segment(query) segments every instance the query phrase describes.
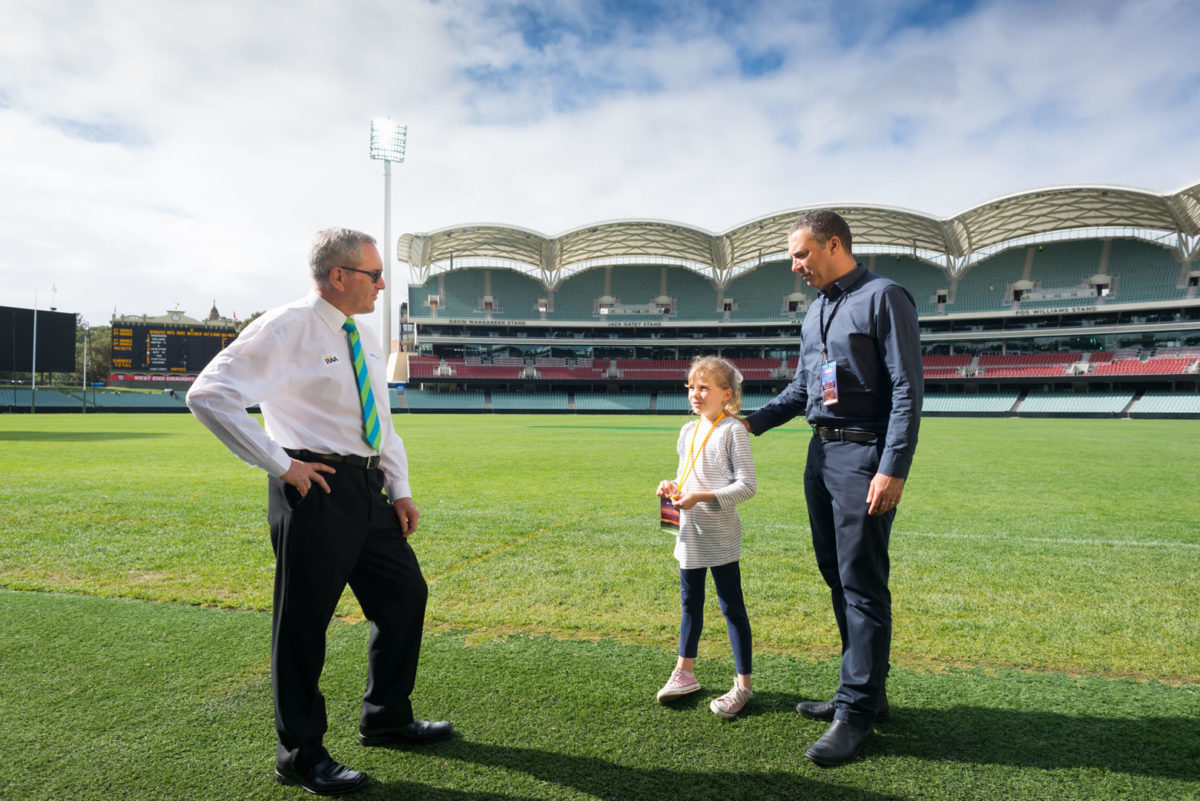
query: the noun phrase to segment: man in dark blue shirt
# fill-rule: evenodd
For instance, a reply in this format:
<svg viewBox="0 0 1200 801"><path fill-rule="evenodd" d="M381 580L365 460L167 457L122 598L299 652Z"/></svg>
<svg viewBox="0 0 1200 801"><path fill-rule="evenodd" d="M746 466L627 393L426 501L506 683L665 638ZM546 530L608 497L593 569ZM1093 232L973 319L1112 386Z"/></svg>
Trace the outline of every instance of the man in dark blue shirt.
<svg viewBox="0 0 1200 801"><path fill-rule="evenodd" d="M810 718L831 721L831 726L806 752L806 756L824 767L850 762L872 736L874 722L888 717L885 689L892 631L888 539L916 446L924 387L916 306L906 289L856 263L851 250L851 233L845 220L830 210L816 210L795 221L787 242L793 267L820 295L803 322L800 360L793 380L777 397L742 422L756 436L803 413L813 428L804 475L805 494L817 566L831 590L833 609L841 637L842 657L839 687L832 701L800 703L796 710Z"/></svg>

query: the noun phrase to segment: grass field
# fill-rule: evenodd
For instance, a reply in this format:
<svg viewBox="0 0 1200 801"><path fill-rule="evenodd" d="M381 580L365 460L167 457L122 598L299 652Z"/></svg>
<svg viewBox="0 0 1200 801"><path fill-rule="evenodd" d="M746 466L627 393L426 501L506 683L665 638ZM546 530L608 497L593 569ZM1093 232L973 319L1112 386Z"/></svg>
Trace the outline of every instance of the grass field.
<svg viewBox="0 0 1200 801"><path fill-rule="evenodd" d="M676 710L657 707L652 696L672 665L678 624L678 579L669 539L658 533L654 485L674 469L673 446L682 417L400 416L423 520L414 543L432 589L416 704L419 716L452 718L462 735L442 747L383 753L352 744L365 659L365 627L349 594L332 629L326 679L332 753L377 779L364 797L489 799L626 798L1200 798L1200 501L1200 434L1194 421L927 419L892 541L895 632L889 694L896 712L862 762L822 772L800 754L824 728L791 712L796 700L828 696L836 681L836 632L812 557L799 478L808 428L798 422L753 440L760 494L740 508L746 530L742 573L755 636L757 690L751 713L730 724L707 713L707 701L727 688L734 668L714 597L697 667L704 698ZM190 417L180 415L0 416L0 670L0 798L279 798L298 794L269 784L273 747L267 662L272 563L265 527L265 478L232 457Z"/></svg>

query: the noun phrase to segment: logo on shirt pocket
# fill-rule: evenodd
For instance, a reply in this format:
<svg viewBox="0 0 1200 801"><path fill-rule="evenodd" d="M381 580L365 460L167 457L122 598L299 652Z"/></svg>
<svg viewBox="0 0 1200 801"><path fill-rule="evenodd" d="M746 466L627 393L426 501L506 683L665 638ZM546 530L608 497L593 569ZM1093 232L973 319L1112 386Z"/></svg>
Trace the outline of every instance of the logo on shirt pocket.
<svg viewBox="0 0 1200 801"><path fill-rule="evenodd" d="M327 355L323 357L326 364L332 364L338 362L338 358L333 355Z"/></svg>

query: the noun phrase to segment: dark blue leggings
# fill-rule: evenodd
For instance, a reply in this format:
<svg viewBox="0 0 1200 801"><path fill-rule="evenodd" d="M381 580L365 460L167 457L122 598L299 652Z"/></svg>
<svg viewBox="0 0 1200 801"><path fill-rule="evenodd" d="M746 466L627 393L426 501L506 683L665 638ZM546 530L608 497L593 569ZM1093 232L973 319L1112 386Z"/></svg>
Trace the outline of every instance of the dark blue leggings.
<svg viewBox="0 0 1200 801"><path fill-rule="evenodd" d="M739 561L711 568L718 595L720 608L727 621L728 633L734 656L737 674L747 675L751 673L752 661L752 640L751 629L742 593ZM679 655L684 658L695 658L703 627L703 613L705 597L706 572L708 568L680 569L682 610Z"/></svg>

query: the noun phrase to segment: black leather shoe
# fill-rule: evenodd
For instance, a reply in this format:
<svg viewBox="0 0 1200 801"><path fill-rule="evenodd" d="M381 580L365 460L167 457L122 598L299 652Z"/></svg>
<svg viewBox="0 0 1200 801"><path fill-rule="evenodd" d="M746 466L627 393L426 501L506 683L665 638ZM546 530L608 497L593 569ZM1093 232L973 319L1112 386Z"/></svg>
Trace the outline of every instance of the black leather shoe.
<svg viewBox="0 0 1200 801"><path fill-rule="evenodd" d="M822 767L830 767L844 764L854 759L874 734L871 728L860 730L843 721L835 720L823 735L805 751L805 756Z"/></svg>
<svg viewBox="0 0 1200 801"><path fill-rule="evenodd" d="M453 731L452 725L446 721L431 722L414 720L402 726L373 729L360 728L359 743L364 746L383 746L401 744L425 744L435 742L449 737Z"/></svg>
<svg viewBox="0 0 1200 801"><path fill-rule="evenodd" d="M341 795L357 791L367 784L368 778L366 774L351 769L331 759L327 758L316 765L310 772L302 773L280 766L276 766L275 781L283 785L298 785L310 794L319 795Z"/></svg>
<svg viewBox="0 0 1200 801"><path fill-rule="evenodd" d="M808 701L797 704L796 711L803 716L810 719L829 722L833 721L836 709L834 699L826 701ZM875 719L875 723L884 723L890 721L890 709L885 692L882 697L880 706Z"/></svg>

